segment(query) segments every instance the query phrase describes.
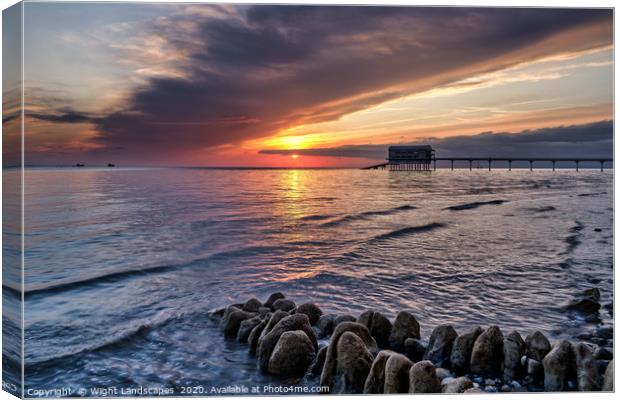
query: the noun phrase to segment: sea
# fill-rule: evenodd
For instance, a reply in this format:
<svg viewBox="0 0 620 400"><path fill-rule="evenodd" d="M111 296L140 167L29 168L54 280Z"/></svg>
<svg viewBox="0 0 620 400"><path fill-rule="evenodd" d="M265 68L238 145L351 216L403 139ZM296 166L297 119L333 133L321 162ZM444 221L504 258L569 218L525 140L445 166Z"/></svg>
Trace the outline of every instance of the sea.
<svg viewBox="0 0 620 400"><path fill-rule="evenodd" d="M278 290L297 303L314 302L326 313L358 315L365 310L378 310L392 320L400 310L410 311L420 323L423 339L439 324L451 324L462 334L477 326L499 325L504 333L515 329L523 336L538 330L552 339L573 339L583 332L613 325L612 312L604 306L594 320L563 308L584 289L598 287L603 305L613 302L613 171L592 170L443 170L424 172L340 169L57 168L30 168L25 171L24 365L26 393L49 398L50 390L70 390L69 396L99 396L106 387L116 396L150 394L147 390L174 390L174 396L216 394L213 388L292 384L260 373L246 345L224 339L217 322L208 316L210 311L255 297L263 301ZM3 316L5 342L14 337L16 348L5 347L4 359L19 358L20 313L16 311ZM5 307L19 307L20 273L5 272L3 296ZM5 228L5 255L20 235ZM20 177L17 172L4 171L5 184ZM4 376L7 381L19 384L19 377Z"/></svg>

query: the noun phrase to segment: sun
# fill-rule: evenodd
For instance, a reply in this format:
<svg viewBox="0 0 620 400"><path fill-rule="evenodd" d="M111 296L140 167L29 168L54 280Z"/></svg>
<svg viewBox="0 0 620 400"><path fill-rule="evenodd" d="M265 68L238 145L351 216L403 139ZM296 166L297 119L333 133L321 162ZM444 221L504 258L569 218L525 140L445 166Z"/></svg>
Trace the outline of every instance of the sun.
<svg viewBox="0 0 620 400"><path fill-rule="evenodd" d="M299 155L297 154L293 154L290 156L294 159L298 159L299 157Z"/></svg>

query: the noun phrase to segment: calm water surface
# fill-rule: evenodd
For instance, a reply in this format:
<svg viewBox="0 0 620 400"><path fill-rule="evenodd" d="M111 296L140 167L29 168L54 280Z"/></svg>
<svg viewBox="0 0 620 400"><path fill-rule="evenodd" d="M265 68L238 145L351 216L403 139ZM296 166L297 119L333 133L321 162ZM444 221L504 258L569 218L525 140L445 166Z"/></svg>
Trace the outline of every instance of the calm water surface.
<svg viewBox="0 0 620 400"><path fill-rule="evenodd" d="M494 324L526 334L538 329L554 338L571 337L591 324L561 309L580 290L595 286L601 289L603 305L612 301L613 275L613 174L608 171L438 171L427 174L400 172L344 170L34 169L26 172L26 355L26 387L162 386L257 384L275 381L258 373L245 346L224 339L207 314L208 310L280 290L299 303L313 300L327 312L357 314L366 309L376 309L393 318L399 310L411 310L420 322L425 336L439 323L452 323L459 330ZM601 325L612 324L610 314L601 309Z"/></svg>

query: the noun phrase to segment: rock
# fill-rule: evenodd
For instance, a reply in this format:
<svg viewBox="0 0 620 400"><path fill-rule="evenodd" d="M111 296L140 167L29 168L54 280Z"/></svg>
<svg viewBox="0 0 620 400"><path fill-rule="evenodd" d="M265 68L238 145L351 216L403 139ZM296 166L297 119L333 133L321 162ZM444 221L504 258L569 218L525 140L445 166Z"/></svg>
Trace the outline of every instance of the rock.
<svg viewBox="0 0 620 400"><path fill-rule="evenodd" d="M267 300L264 304L264 306L269 308L273 310L273 306L274 302L280 299L284 299L285 297L285 295L280 292L276 292L276 293L271 294Z"/></svg>
<svg viewBox="0 0 620 400"><path fill-rule="evenodd" d="M305 303L297 307L296 313L300 313L305 314L308 316L310 323L313 326L318 322L323 313L320 308L313 303Z"/></svg>
<svg viewBox="0 0 620 400"><path fill-rule="evenodd" d="M436 374L439 380L442 381L446 378L449 378L453 377L451 372L448 369L444 368L436 368Z"/></svg>
<svg viewBox="0 0 620 400"><path fill-rule="evenodd" d="M281 320L286 317L290 315L289 314L283 311L279 310L273 313L269 319L267 324L263 330L259 339L263 337L268 333L269 333L274 326Z"/></svg>
<svg viewBox="0 0 620 400"><path fill-rule="evenodd" d="M319 350L309 368L309 371L311 375L315 376L320 374L323 368L327 351L327 346L322 346Z"/></svg>
<svg viewBox="0 0 620 400"><path fill-rule="evenodd" d="M456 338L453 344L450 358L452 370L458 375L468 373L470 368L470 362L472 350L475 342L478 337L484 331L478 326L471 331Z"/></svg>
<svg viewBox="0 0 620 400"><path fill-rule="evenodd" d="M373 361L373 356L368 350L366 345L362 339L354 333L350 331L346 331L339 337L337 347L337 358L336 373L334 379L334 384L330 393L335 394L362 394L364 387L364 383L369 372Z"/></svg>
<svg viewBox="0 0 620 400"><path fill-rule="evenodd" d="M389 348L389 339L392 328L391 322L384 316L381 313L373 311L366 311L361 314L357 321L358 322L366 326L369 330L371 334L375 339L380 348Z"/></svg>
<svg viewBox="0 0 620 400"><path fill-rule="evenodd" d="M518 332L512 331L504 338L503 347L502 375L505 382L510 382L522 376L521 358L525 350L525 343Z"/></svg>
<svg viewBox="0 0 620 400"><path fill-rule="evenodd" d="M299 330L295 331L287 331L282 334L279 339L269 358L267 371L274 375L282 377L298 377L303 376L315 355L315 349L312 342L304 331Z"/></svg>
<svg viewBox="0 0 620 400"><path fill-rule="evenodd" d="M264 315L271 314L271 309L268 307L267 307L261 306L258 311L259 315Z"/></svg>
<svg viewBox="0 0 620 400"><path fill-rule="evenodd" d="M542 363L536 360L532 359L527 359L527 370L528 382L531 384L537 384L543 382L544 376L544 371Z"/></svg>
<svg viewBox="0 0 620 400"><path fill-rule="evenodd" d="M318 332L318 337L323 338L328 336L332 334L334 326L335 315L331 314L322 315L319 319L316 325Z"/></svg>
<svg viewBox="0 0 620 400"><path fill-rule="evenodd" d="M398 312L398 314L393 325L389 340L390 347L394 350L398 351L402 351L404 347L404 343L407 338L421 339L419 324L413 315L405 311Z"/></svg>
<svg viewBox="0 0 620 400"><path fill-rule="evenodd" d="M367 350L371 355L371 357L378 352L376 341L372 337L366 326L355 322L342 322L336 326L332 334L330 343L329 343L325 361L320 381L320 386L325 386L333 388L335 384L336 378L338 355L337 351L340 338L345 332L353 332L365 345ZM361 380L363 385L363 383L366 377Z"/></svg>
<svg viewBox="0 0 620 400"><path fill-rule="evenodd" d="M582 297L573 300L565 307L566 309L586 314L597 314L601 306L600 305L600 293L598 289L594 288L590 288L582 292Z"/></svg>
<svg viewBox="0 0 620 400"><path fill-rule="evenodd" d="M291 300L285 299L277 299L273 304L272 308L275 310L279 310L287 312L292 310L296 308L296 304Z"/></svg>
<svg viewBox="0 0 620 400"><path fill-rule="evenodd" d="M573 350L575 361L577 380L577 389L580 391L598 391L601 387L601 377L598 370L598 366L594 358L592 348L584 342L581 342L573 346Z"/></svg>
<svg viewBox="0 0 620 400"><path fill-rule="evenodd" d="M470 369L472 374L487 377L494 377L500 375L500 369L503 356L503 336L498 326L491 326L478 336L474 344L470 361Z"/></svg>
<svg viewBox="0 0 620 400"><path fill-rule="evenodd" d="M613 327L609 326L604 326L596 329L596 336L600 338L610 340L608 339L613 339Z"/></svg>
<svg viewBox="0 0 620 400"><path fill-rule="evenodd" d="M340 323L345 322L355 322L356 320L356 318L354 316L350 315L341 315L334 318L333 328L335 329Z"/></svg>
<svg viewBox="0 0 620 400"><path fill-rule="evenodd" d="M260 316L256 316L249 319L242 321L239 327L237 334L237 339L239 342L246 343L252 330L264 320Z"/></svg>
<svg viewBox="0 0 620 400"><path fill-rule="evenodd" d="M432 331L426 351L423 358L432 362L436 366L450 368L450 358L453 344L458 335L454 328L448 324L443 324L438 326Z"/></svg>
<svg viewBox="0 0 620 400"><path fill-rule="evenodd" d="M503 392L512 392L512 387L506 384L505 384L501 386L500 391Z"/></svg>
<svg viewBox="0 0 620 400"><path fill-rule="evenodd" d="M407 357L414 362L417 362L422 360L426 351L426 347L422 341L418 339L411 338L407 338L404 343L404 352Z"/></svg>
<svg viewBox="0 0 620 400"><path fill-rule="evenodd" d="M312 344L314 352L318 351L318 344L314 332L311 328L308 318L305 314L294 314L281 319L268 333L259 339L257 350L258 364L259 368L263 372L267 371L270 358L273 350L281 336L284 332L301 330L307 335Z"/></svg>
<svg viewBox="0 0 620 400"><path fill-rule="evenodd" d="M429 360L426 360L415 363L409 370L409 393L441 393L441 384L436 375L434 366Z"/></svg>
<svg viewBox="0 0 620 400"><path fill-rule="evenodd" d="M535 331L535 332L527 336L525 340L526 348L526 356L537 361L541 362L551 349L551 345L548 339L539 331Z"/></svg>
<svg viewBox="0 0 620 400"><path fill-rule="evenodd" d="M385 376L385 368L387 361L392 354L398 354L388 350L382 350L377 355L373 362L369 373L365 381L363 392L365 394L384 394Z"/></svg>
<svg viewBox="0 0 620 400"><path fill-rule="evenodd" d="M235 338L242 322L255 316L256 314L236 309L236 311L232 311L227 314L224 318L223 323L223 330L225 338Z"/></svg>
<svg viewBox="0 0 620 400"><path fill-rule="evenodd" d="M442 385L442 393L463 393L469 389L473 388L473 382L468 378L463 376L458 378L454 379L449 383Z"/></svg>
<svg viewBox="0 0 620 400"><path fill-rule="evenodd" d="M258 342L264 329L267 326L268 320L264 319L252 330L248 337L249 351L250 355L255 355L257 350Z"/></svg>
<svg viewBox="0 0 620 400"><path fill-rule="evenodd" d="M385 380L383 393L387 394L408 393L409 389L409 371L413 364L408 358L401 354L395 353L390 356L387 361L385 367Z"/></svg>
<svg viewBox="0 0 620 400"><path fill-rule="evenodd" d="M571 343L565 340L559 340L553 347L543 360L544 376L544 385L545 391L553 392L565 390L568 378L575 369L574 364L575 362Z"/></svg>
<svg viewBox="0 0 620 400"><path fill-rule="evenodd" d="M250 312L257 313L262 306L262 304L258 299L254 298L248 300L242 307L244 311Z"/></svg>
<svg viewBox="0 0 620 400"><path fill-rule="evenodd" d="M494 393L498 392L497 388L494 386L487 386L484 388L484 392L489 393Z"/></svg>
<svg viewBox="0 0 620 400"><path fill-rule="evenodd" d="M614 360L610 360L612 361L609 363L605 372L603 382L602 391L611 392L614 390Z"/></svg>
<svg viewBox="0 0 620 400"><path fill-rule="evenodd" d="M465 394L476 394L485 393L485 391L479 388L471 388L464 391Z"/></svg>
<svg viewBox="0 0 620 400"><path fill-rule="evenodd" d="M598 346L595 350L593 355L595 359L600 360L611 360L613 357L613 351L606 347Z"/></svg>

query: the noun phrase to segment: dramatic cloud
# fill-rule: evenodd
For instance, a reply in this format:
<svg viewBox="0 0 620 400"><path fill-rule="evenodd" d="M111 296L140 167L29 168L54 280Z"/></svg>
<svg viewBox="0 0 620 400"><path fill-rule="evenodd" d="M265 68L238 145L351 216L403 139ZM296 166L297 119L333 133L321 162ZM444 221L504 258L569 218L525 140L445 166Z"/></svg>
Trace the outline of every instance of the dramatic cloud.
<svg viewBox="0 0 620 400"><path fill-rule="evenodd" d="M474 73L496 70L538 57L608 45L611 41L612 13L607 10L360 7L255 6L240 8L229 14L184 15L176 21L187 30L174 30L175 20L166 21L161 40L170 40L183 59L184 76L152 76L131 95L126 108L92 121L98 130L93 142L105 147L120 146L133 153L168 153L214 147L270 135L292 126L337 119L343 115L395 98L459 80ZM74 122L79 114L65 114L55 117L60 122ZM32 116L52 122L52 117Z"/></svg>
<svg viewBox="0 0 620 400"><path fill-rule="evenodd" d="M445 158L452 157L533 157L548 158L553 157L562 158L567 157L590 158L613 158L613 121L601 121L595 123L570 126L564 126L512 133L506 132L486 132L469 136L455 136L441 139L430 138L406 144L431 144L436 151L437 157ZM261 154L277 154L286 156L294 154L312 156L366 158L364 159L381 160L385 158L389 144L376 145L338 146L340 147L291 150L287 149L261 150Z"/></svg>

